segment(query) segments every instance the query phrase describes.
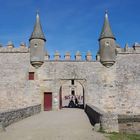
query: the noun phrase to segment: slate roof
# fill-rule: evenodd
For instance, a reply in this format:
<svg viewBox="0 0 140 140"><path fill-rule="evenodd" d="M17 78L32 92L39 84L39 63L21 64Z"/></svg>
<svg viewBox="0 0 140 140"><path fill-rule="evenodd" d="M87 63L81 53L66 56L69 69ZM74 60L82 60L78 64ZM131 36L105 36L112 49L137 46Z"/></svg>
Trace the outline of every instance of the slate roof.
<svg viewBox="0 0 140 140"><path fill-rule="evenodd" d="M112 32L109 21L107 12L105 12L105 17L103 26L99 39L100 40L104 38L112 38L116 40L116 39Z"/></svg>
<svg viewBox="0 0 140 140"><path fill-rule="evenodd" d="M45 41L46 41L46 39L42 30L42 26L41 26L39 14L37 12L36 18L36 22L34 28L34 29L29 40L30 41L32 39L41 39Z"/></svg>

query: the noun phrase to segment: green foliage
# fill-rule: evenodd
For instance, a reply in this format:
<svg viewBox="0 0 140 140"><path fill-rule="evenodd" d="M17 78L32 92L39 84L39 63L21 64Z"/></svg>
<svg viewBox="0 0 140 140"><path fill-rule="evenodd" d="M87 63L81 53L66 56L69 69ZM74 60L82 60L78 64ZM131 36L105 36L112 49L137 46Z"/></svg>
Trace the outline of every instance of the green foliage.
<svg viewBox="0 0 140 140"><path fill-rule="evenodd" d="M113 133L109 136L110 140L140 140L140 135L135 134L131 134L119 133Z"/></svg>

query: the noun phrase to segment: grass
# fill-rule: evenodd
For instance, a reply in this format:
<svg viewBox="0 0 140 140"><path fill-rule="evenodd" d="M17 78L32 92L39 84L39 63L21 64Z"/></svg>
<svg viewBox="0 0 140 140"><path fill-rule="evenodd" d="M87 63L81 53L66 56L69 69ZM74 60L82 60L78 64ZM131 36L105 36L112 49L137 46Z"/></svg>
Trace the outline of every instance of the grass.
<svg viewBox="0 0 140 140"><path fill-rule="evenodd" d="M140 135L136 134L132 134L120 133L113 133L109 135L110 140L140 140Z"/></svg>

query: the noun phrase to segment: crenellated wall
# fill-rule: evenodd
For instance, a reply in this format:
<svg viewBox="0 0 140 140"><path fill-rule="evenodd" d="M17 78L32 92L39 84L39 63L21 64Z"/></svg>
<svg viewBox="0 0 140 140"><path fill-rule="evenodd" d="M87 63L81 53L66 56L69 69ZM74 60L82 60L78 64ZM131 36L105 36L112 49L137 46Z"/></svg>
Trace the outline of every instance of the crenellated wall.
<svg viewBox="0 0 140 140"><path fill-rule="evenodd" d="M83 60L88 61L93 61L92 55L90 51L87 52L85 56L85 59L82 59L82 55L80 51L77 51L75 55L74 56L75 59L74 60L70 58L72 57L70 53L71 52L66 52L64 56L63 56L57 51L56 51L53 56L53 59L51 60L57 61L61 60L66 61L85 61ZM50 60L50 55L47 53L46 52L45 59L46 60Z"/></svg>
<svg viewBox="0 0 140 140"><path fill-rule="evenodd" d="M95 62L92 58L92 55L89 51L86 56L86 60L81 60L81 53L79 52L76 53L75 60L71 60L71 55L67 52L65 55L64 60L60 59L60 55L57 51L54 56L54 59L50 61L48 53L46 54L45 59L43 64L40 68L36 69L30 65L30 49L26 47L12 48L6 47L8 48L2 47L0 49L0 91L1 89L0 98L0 111L2 112L6 110L16 109L29 106L38 104L42 104L42 109L43 111L44 97L44 92L52 92L53 96L53 109L59 109L59 103L60 87L66 82L73 79L83 87L84 91L84 104L91 104L97 107L106 112L113 112L119 114L140 114L139 108L140 106L139 102L140 96L139 88L140 78L140 72L139 74L140 64L139 62L140 58L140 51L139 46L135 44L135 47L125 49L121 48L117 48L118 53L115 64L109 68L107 68L100 63L98 58ZM29 72L35 72L35 80L29 80Z"/></svg>
<svg viewBox="0 0 140 140"><path fill-rule="evenodd" d="M129 45L127 43L124 48L119 48L121 47L116 48L118 54L123 54L121 53L126 54L135 54L140 53L140 44L138 43L133 43L135 44L131 47L127 46Z"/></svg>

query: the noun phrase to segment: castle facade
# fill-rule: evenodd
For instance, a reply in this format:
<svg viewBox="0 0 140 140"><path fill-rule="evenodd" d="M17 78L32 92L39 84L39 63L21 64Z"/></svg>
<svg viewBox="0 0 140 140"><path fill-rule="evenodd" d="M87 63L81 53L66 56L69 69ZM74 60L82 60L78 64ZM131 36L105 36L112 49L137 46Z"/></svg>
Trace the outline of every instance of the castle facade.
<svg viewBox="0 0 140 140"><path fill-rule="evenodd" d="M64 60L61 59L60 54L56 52L53 60L50 60L49 54L46 52L44 48L46 40L45 36L43 33L40 21L39 15L37 14L35 26L30 38L29 39L29 48L23 43L21 43L19 48L14 48L14 45L10 41L6 47L0 47L0 111L3 112L9 110L17 109L35 105L41 104L42 111L54 110L58 110L63 107L67 107L70 105L70 101L77 99L78 101L78 106L84 108L86 104L90 104L95 106L104 111L109 113L124 114L130 115L140 114L140 44L136 43L131 47L127 45L123 48L116 44L116 39L111 30L108 18L108 14L106 12L103 26L102 31L99 38L99 52L97 53L96 60L92 60L92 54L88 51L86 55L85 60L82 60L81 52L77 52L75 56L75 60L71 60L70 52L65 53Z"/></svg>

